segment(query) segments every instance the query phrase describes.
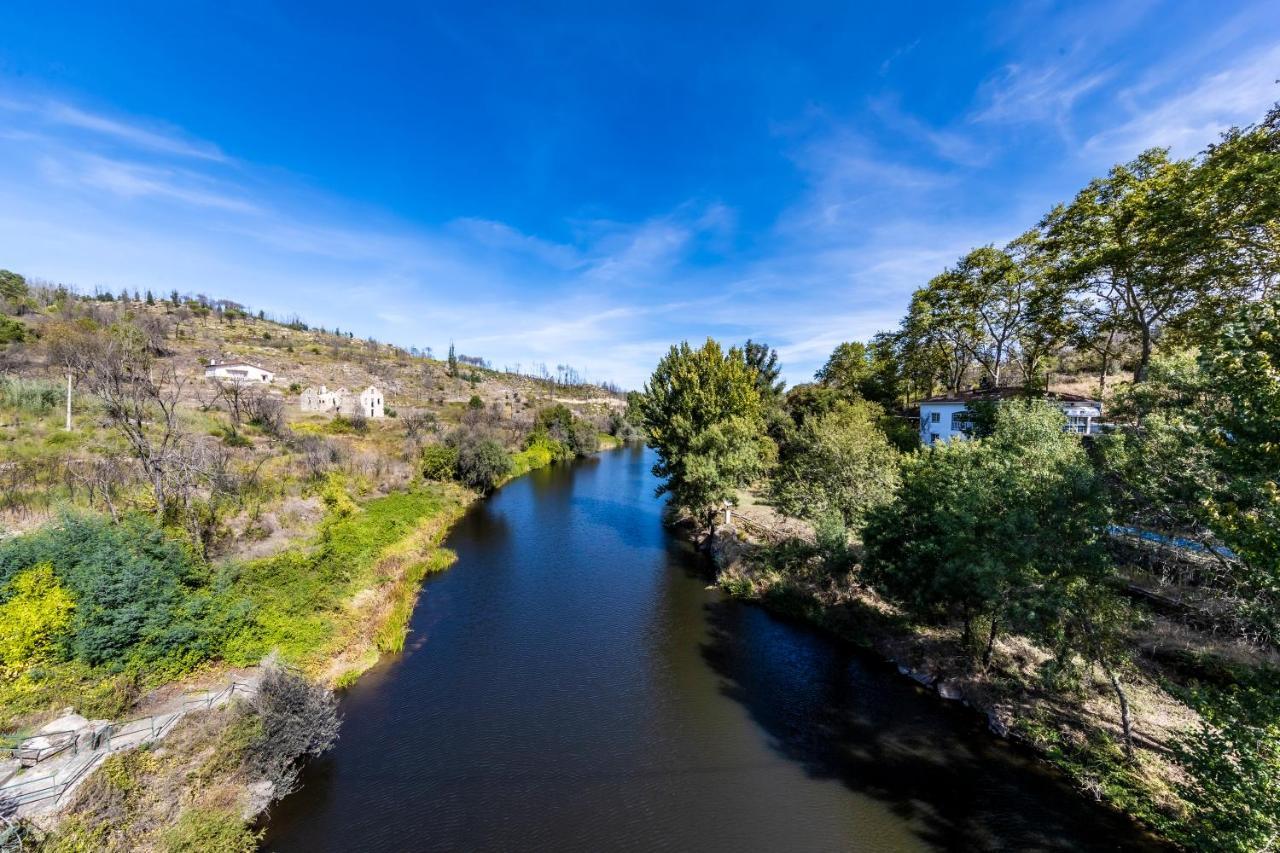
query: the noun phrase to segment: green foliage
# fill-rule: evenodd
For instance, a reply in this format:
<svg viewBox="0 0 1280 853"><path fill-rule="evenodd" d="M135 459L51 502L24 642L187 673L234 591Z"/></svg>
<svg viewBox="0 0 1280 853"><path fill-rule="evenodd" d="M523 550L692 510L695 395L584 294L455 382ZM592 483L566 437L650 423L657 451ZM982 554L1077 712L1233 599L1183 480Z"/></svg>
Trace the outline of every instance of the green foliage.
<svg viewBox="0 0 1280 853"><path fill-rule="evenodd" d="M473 394L470 398L467 405L468 409L475 411L484 409L484 403L481 397Z"/></svg>
<svg viewBox="0 0 1280 853"><path fill-rule="evenodd" d="M1198 356L1175 354L1153 359L1149 381L1122 398L1120 406L1135 416L1135 425L1101 441L1104 460L1118 485L1124 514L1138 524L1198 539L1211 547L1227 547L1235 556L1231 573L1216 579L1241 602L1242 615L1274 636L1280 629L1275 607L1280 594L1280 421L1280 301L1274 300L1240 305L1199 334L1204 342Z"/></svg>
<svg viewBox="0 0 1280 853"><path fill-rule="evenodd" d="M991 438L949 442L906 458L897 500L873 512L865 531L867 577L878 590L919 618L960 620L969 626L976 617L1023 630L1047 630L1063 606L1072 579L1102 575L1107 567L1100 537L1106 521L1106 506L1101 482L1076 437L1063 432L1061 413L1042 402L1002 406Z"/></svg>
<svg viewBox="0 0 1280 853"><path fill-rule="evenodd" d="M338 635L348 598L378 581L374 567L389 547L403 540L427 520L455 510L458 498L448 487L430 486L418 490L390 495L365 502L356 513L327 515L320 534L308 547L292 548L275 555L228 568L227 583L253 604L253 610L224 645L224 657L238 666L257 662L275 649L286 662L301 663L323 658Z"/></svg>
<svg viewBox="0 0 1280 853"><path fill-rule="evenodd" d="M527 442L527 446L542 445L554 454L557 459L588 455L599 450L599 438L594 426L573 414L569 408L562 403L539 410L535 419L534 428Z"/></svg>
<svg viewBox="0 0 1280 853"><path fill-rule="evenodd" d="M0 405L33 415L42 416L57 408L65 399L65 386L44 380L30 379L14 376L0 376Z"/></svg>
<svg viewBox="0 0 1280 853"><path fill-rule="evenodd" d="M512 460L510 455L500 443L492 438L480 437L463 439L457 446L456 475L460 482L482 493L490 492L503 482L512 469Z"/></svg>
<svg viewBox="0 0 1280 853"><path fill-rule="evenodd" d="M6 269L0 269L0 297L11 302L17 302L26 298L29 290L25 277L19 274Z"/></svg>
<svg viewBox="0 0 1280 853"><path fill-rule="evenodd" d="M0 671L9 678L55 655L55 646L69 623L74 604L70 596L57 581L51 564L45 562L18 574L11 579L3 593L6 600L0 605Z"/></svg>
<svg viewBox="0 0 1280 853"><path fill-rule="evenodd" d="M148 518L128 518L120 526L92 516L65 515L57 525L0 543L0 582L8 583L32 566L51 564L58 582L76 602L64 646L69 655L91 665L169 667L180 671L215 655L226 632L246 616L247 605L218 584L207 568L180 543L169 538Z"/></svg>
<svg viewBox="0 0 1280 853"><path fill-rule="evenodd" d="M786 384L779 379L780 369L777 352L765 343L749 340L744 345L742 353L745 362L749 368L755 371L755 384L763 400L774 400L779 399Z"/></svg>
<svg viewBox="0 0 1280 853"><path fill-rule="evenodd" d="M1280 686L1271 672L1255 680L1226 689L1197 688L1190 692L1189 701L1201 716L1201 725L1177 739L1173 753L1188 775L1180 787L1180 793L1193 810L1190 819L1167 827L1175 839L1188 849L1237 853L1269 849L1280 835Z"/></svg>
<svg viewBox="0 0 1280 853"><path fill-rule="evenodd" d="M32 339L33 335L25 324L18 320L0 314L0 344L19 343Z"/></svg>
<svg viewBox="0 0 1280 853"><path fill-rule="evenodd" d="M795 434L782 449L780 463L771 480L771 494L778 508L786 514L816 521L835 517L845 529L860 529L868 512L892 499L898 483L899 455L878 425L885 415L878 405L861 400L840 402L832 410L805 419Z"/></svg>
<svg viewBox="0 0 1280 853"><path fill-rule="evenodd" d="M724 353L717 342L710 339L696 351L686 342L672 348L660 362L646 387L641 406L649 445L660 455L653 473L664 480L660 493L669 493L677 504L710 522L722 501L736 499L736 490L764 471L771 445L764 436L763 405L756 383L756 374L736 348Z"/></svg>
<svg viewBox="0 0 1280 853"><path fill-rule="evenodd" d="M250 829L234 810L200 807L188 807L183 811L174 825L164 832L161 849L167 853L253 853L257 851L263 832Z"/></svg>
<svg viewBox="0 0 1280 853"><path fill-rule="evenodd" d="M423 475L426 479L436 481L447 481L455 479L458 456L458 449L448 444L426 444L422 449L421 454Z"/></svg>

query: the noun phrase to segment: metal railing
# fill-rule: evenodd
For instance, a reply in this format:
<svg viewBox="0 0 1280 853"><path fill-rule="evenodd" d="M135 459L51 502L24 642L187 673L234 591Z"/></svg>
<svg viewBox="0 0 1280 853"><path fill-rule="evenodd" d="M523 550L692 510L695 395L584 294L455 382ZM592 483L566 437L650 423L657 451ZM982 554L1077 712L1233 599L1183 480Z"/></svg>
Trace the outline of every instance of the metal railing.
<svg viewBox="0 0 1280 853"><path fill-rule="evenodd" d="M78 757L84 741L86 758L68 777L58 778L67 768L37 776L15 776L0 784L0 804L17 807L61 796L114 751L139 746L163 737L187 712L209 709L240 694L251 697L257 691L253 685L233 679L219 691L185 699L179 709L166 713L140 717L105 726L84 736L74 731L48 733L35 736L58 741L42 747L14 747L9 750L12 756L30 767L71 749Z"/></svg>

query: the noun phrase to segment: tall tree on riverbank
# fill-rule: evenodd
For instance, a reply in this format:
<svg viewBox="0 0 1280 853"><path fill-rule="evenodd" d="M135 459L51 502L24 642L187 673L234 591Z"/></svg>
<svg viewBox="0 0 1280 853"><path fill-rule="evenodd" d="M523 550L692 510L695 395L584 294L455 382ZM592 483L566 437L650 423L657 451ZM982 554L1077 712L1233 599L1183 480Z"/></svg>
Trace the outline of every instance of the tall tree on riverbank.
<svg viewBox="0 0 1280 853"><path fill-rule="evenodd" d="M747 484L764 469L772 445L764 435L764 408L756 373L736 347L725 352L710 338L696 351L685 342L673 347L659 363L646 387L640 404L649 446L657 451L660 459L652 471L663 481L658 494L671 494L673 501L713 529L717 512L725 502L735 502L737 489Z"/></svg>

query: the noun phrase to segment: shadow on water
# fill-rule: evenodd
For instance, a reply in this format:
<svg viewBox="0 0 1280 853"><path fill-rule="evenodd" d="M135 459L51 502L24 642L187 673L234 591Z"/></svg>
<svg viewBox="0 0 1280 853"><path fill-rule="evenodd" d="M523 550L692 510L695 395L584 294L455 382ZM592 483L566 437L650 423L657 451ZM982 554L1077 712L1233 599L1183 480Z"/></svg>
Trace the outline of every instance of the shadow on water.
<svg viewBox="0 0 1280 853"><path fill-rule="evenodd" d="M706 604L709 640L701 648L706 661L723 679L722 694L742 704L768 735L771 748L802 766L809 778L837 780L855 793L883 801L929 845L941 850L1169 850L1160 841L1145 836L1130 820L1084 799L1064 778L1033 761L1016 746L993 738L970 709L944 705L932 693L915 686L869 653L824 637L814 643L814 630L767 613L753 605L719 598Z"/></svg>

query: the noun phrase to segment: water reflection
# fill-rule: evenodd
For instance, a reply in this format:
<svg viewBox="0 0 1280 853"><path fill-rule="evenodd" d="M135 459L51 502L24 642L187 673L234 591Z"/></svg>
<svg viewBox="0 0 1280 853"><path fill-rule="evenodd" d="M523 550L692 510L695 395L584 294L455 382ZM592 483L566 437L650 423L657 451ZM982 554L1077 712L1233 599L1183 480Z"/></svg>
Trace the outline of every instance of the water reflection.
<svg viewBox="0 0 1280 853"><path fill-rule="evenodd" d="M332 756L307 771L304 789L278 806L271 818L267 848L282 851L367 850L716 850L1131 849L1144 842L1124 821L1082 800L1059 781L988 737L969 717L916 692L896 674L809 630L708 591L701 558L663 528L648 455L631 448L583 464L533 473L472 509L448 540L460 555L454 569L429 581L413 620L408 652L383 662L345 696L343 734Z"/></svg>

